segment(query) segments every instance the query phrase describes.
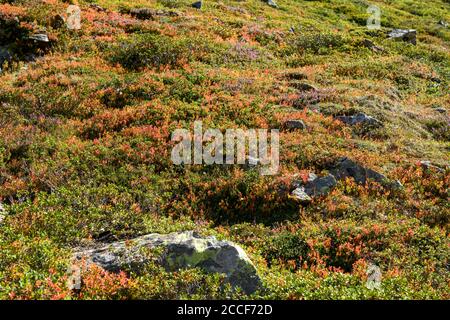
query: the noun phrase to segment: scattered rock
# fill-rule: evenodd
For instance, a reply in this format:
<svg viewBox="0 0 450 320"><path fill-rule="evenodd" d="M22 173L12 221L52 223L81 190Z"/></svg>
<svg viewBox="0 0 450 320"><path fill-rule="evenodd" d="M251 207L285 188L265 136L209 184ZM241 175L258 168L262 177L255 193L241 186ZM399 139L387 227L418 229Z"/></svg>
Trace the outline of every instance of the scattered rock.
<svg viewBox="0 0 450 320"><path fill-rule="evenodd" d="M198 2L194 2L192 5L193 8L200 9L202 8L202 1L196 1Z"/></svg>
<svg viewBox="0 0 450 320"><path fill-rule="evenodd" d="M304 82L291 82L290 86L298 90L303 91L318 91L318 89L312 85Z"/></svg>
<svg viewBox="0 0 450 320"><path fill-rule="evenodd" d="M305 193L311 196L322 196L327 194L337 185L337 181L333 175L328 174L328 175L321 177L319 177L311 181L307 182L305 186Z"/></svg>
<svg viewBox="0 0 450 320"><path fill-rule="evenodd" d="M147 19L153 20L158 16L174 17L179 15L177 12L173 11L160 10L156 10L148 8L137 8L129 10L129 14L136 19L144 20L148 20Z"/></svg>
<svg viewBox="0 0 450 320"><path fill-rule="evenodd" d="M305 191L305 188L302 186L293 190L290 196L290 198L291 198L298 202L303 203L309 203L313 200L312 199Z"/></svg>
<svg viewBox="0 0 450 320"><path fill-rule="evenodd" d="M357 125L361 125L373 127L380 127L384 125L378 120L374 118L363 113L358 113L358 114L351 116L336 116L335 118L340 121L348 125L354 126Z"/></svg>
<svg viewBox="0 0 450 320"><path fill-rule="evenodd" d="M245 293L250 294L261 288L261 281L253 264L240 246L228 241L220 241L213 237L202 237L191 231L186 232L165 234L150 234L142 236L130 241L115 242L101 248L81 251L74 254L74 260L78 263L81 259L87 266L95 264L110 272L129 271L140 273L148 262L153 261L165 267L167 271L175 271L188 268L200 268L206 272L225 274L227 280L232 286L241 288ZM159 259L150 258L143 252L162 247L163 253Z"/></svg>
<svg viewBox="0 0 450 320"><path fill-rule="evenodd" d="M430 170L430 169L435 170L439 172L445 172L445 170L444 169L434 165L429 161L420 161L420 166L425 169Z"/></svg>
<svg viewBox="0 0 450 320"><path fill-rule="evenodd" d="M383 48L378 46L374 44L371 40L365 39L363 42L363 46L375 52L380 53L378 52L383 52L384 50Z"/></svg>
<svg viewBox="0 0 450 320"><path fill-rule="evenodd" d="M394 29L388 34L389 38L394 39L398 39L412 44L415 45L417 44L417 31L413 29L406 30L400 29Z"/></svg>
<svg viewBox="0 0 450 320"><path fill-rule="evenodd" d="M96 4L90 4L89 7L99 12L105 12L106 10L106 9Z"/></svg>
<svg viewBox="0 0 450 320"><path fill-rule="evenodd" d="M286 120L288 121L284 122L283 127L288 130L297 130L295 129L305 130L307 127L305 123L301 120Z"/></svg>
<svg viewBox="0 0 450 320"><path fill-rule="evenodd" d="M337 184L335 177L329 174L325 176L319 177L314 173L310 173L306 182L302 180L294 180L293 185L294 189L291 194L290 197L297 201L307 203L312 201L312 197L321 196L328 194Z"/></svg>
<svg viewBox="0 0 450 320"><path fill-rule="evenodd" d="M292 71L294 72L289 72L285 74L285 77L290 80L305 80L309 77L307 75L301 72L300 72Z"/></svg>
<svg viewBox="0 0 450 320"><path fill-rule="evenodd" d="M445 108L441 107L436 107L438 108L434 108L435 111L443 114L447 113L447 110Z"/></svg>
<svg viewBox="0 0 450 320"><path fill-rule="evenodd" d="M440 20L438 23L438 25L440 25L446 28L448 28L449 24L445 21L444 20Z"/></svg>
<svg viewBox="0 0 450 320"><path fill-rule="evenodd" d="M270 6L274 8L278 8L278 7L277 3L273 0L266 0L266 3Z"/></svg>
<svg viewBox="0 0 450 320"><path fill-rule="evenodd" d="M330 172L336 179L341 180L350 177L354 179L356 183L364 185L369 181L369 179L381 184L382 185L391 189L397 189L403 187L399 181L391 181L387 179L387 177L371 169L364 167L350 159L346 158L340 158L334 165L330 170Z"/></svg>
<svg viewBox="0 0 450 320"><path fill-rule="evenodd" d="M33 40L37 42L39 42L48 43L49 41L48 35L44 33L37 33L29 36L28 39Z"/></svg>
<svg viewBox="0 0 450 320"><path fill-rule="evenodd" d="M58 14L58 15L53 16L50 21L50 26L54 29L59 29L64 27L66 23L66 22L65 18L61 15Z"/></svg>

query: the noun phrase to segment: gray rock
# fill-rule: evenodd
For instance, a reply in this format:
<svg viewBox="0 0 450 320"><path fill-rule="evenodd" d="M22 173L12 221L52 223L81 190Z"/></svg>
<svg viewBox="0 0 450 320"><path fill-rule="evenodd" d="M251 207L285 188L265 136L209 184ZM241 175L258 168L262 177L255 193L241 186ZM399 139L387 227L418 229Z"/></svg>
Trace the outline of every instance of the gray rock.
<svg viewBox="0 0 450 320"><path fill-rule="evenodd" d="M371 40L365 39L363 42L363 46L373 51L378 53L379 52L383 52L384 50L383 48L378 46L374 44Z"/></svg>
<svg viewBox="0 0 450 320"><path fill-rule="evenodd" d="M286 120L288 121L284 122L283 127L288 130L293 130L297 129L304 130L307 128L306 124L301 120Z"/></svg>
<svg viewBox="0 0 450 320"><path fill-rule="evenodd" d="M336 119L339 120L348 125L354 126L357 125L361 125L373 127L380 127L384 125L378 120L374 118L363 113L358 113L358 114L351 116L337 116Z"/></svg>
<svg viewBox="0 0 450 320"><path fill-rule="evenodd" d="M314 86L310 84L303 82L291 82L290 86L298 90L303 91L318 91L318 89Z"/></svg>
<svg viewBox="0 0 450 320"><path fill-rule="evenodd" d="M198 2L194 2L192 5L192 7L196 8L197 9L201 9L202 7L202 1L197 1Z"/></svg>
<svg viewBox="0 0 450 320"><path fill-rule="evenodd" d="M328 194L337 184L335 177L329 174L328 175L321 177L319 177L313 180L306 183L305 188L305 192L310 196L322 196Z"/></svg>
<svg viewBox="0 0 450 320"><path fill-rule="evenodd" d="M438 23L438 25L440 25L446 28L448 28L449 24L445 21L444 20L440 20Z"/></svg>
<svg viewBox="0 0 450 320"><path fill-rule="evenodd" d="M266 3L270 6L275 8L279 8L278 7L277 3L273 0L266 0Z"/></svg>
<svg viewBox="0 0 450 320"><path fill-rule="evenodd" d="M302 186L299 187L293 190L290 196L293 199L298 202L304 203L308 203L312 201L312 198L305 192L305 188Z"/></svg>
<svg viewBox="0 0 450 320"><path fill-rule="evenodd" d="M74 264L84 261L86 266L95 264L108 271L115 272L123 270L140 273L148 262L153 261L165 267L168 272L189 268L199 268L209 273L220 273L225 275L227 280L232 286L241 288L245 293L250 294L261 288L261 281L254 266L242 248L230 241L220 241L213 237L202 237L191 231L186 232L174 233L164 235L160 234L150 234L136 238L131 241L115 242L101 248L81 251L74 254ZM159 248L163 248L163 255L158 259L150 258L144 251Z"/></svg>
<svg viewBox="0 0 450 320"><path fill-rule="evenodd" d="M106 12L106 9L96 4L90 4L89 7L99 12Z"/></svg>
<svg viewBox="0 0 450 320"><path fill-rule="evenodd" d="M335 177L329 174L325 176L319 177L314 173L310 173L306 182L302 180L294 180L293 183L294 190L291 194L291 197L301 202L310 202L312 199L312 197L321 196L328 194L337 184Z"/></svg>
<svg viewBox="0 0 450 320"><path fill-rule="evenodd" d="M330 172L336 179L341 180L350 177L354 179L356 183L361 184L366 184L370 180L374 181L382 185L391 189L398 189L403 187L399 181L391 181L385 176L371 169L364 167L350 159L346 158L340 158L334 165L331 169Z"/></svg>
<svg viewBox="0 0 450 320"><path fill-rule="evenodd" d="M157 17L160 16L173 17L178 16L178 13L174 11L159 10L155 10L150 8L134 8L129 11L129 14L134 17L141 20L146 20L148 19L153 20Z"/></svg>
<svg viewBox="0 0 450 320"><path fill-rule="evenodd" d="M48 43L49 41L48 35L44 33L36 33L38 34L33 34L28 37L31 40L33 40L37 42L41 42Z"/></svg>
<svg viewBox="0 0 450 320"><path fill-rule="evenodd" d="M420 166L425 169L430 170L435 170L439 172L445 172L445 170L444 169L434 165L429 161L420 161Z"/></svg>
<svg viewBox="0 0 450 320"><path fill-rule="evenodd" d="M417 31L413 29L406 29L408 30L400 29L394 29L388 34L389 38L394 39L401 40L412 44L415 45L417 44Z"/></svg>
<svg viewBox="0 0 450 320"><path fill-rule="evenodd" d="M444 114L448 112L447 111L446 109L441 107L438 107L434 109L436 112Z"/></svg>

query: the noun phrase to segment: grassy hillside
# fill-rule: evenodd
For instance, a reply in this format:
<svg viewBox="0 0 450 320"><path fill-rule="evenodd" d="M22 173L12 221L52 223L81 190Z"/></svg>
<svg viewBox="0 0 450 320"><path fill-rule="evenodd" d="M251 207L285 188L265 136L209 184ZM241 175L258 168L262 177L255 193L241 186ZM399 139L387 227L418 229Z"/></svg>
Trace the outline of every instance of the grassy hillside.
<svg viewBox="0 0 450 320"><path fill-rule="evenodd" d="M66 273L74 248L131 238L148 233L192 230L236 242L249 254L263 280L265 289L249 298L296 299L449 299L449 224L450 146L449 142L450 82L450 2L446 0L328 0L277 0L278 9L258 0L207 0L200 11L187 0L102 0L80 1L82 24L80 31L56 26L54 15L64 15L69 2L54 0L0 0L0 48L11 53L0 73L0 200L6 213L0 225L0 299L97 299L248 298L242 293L223 289L221 276L203 274L199 269L169 273L152 264L144 274L108 273L96 268L85 275L81 292L71 292L66 285ZM200 165L174 166L170 157L173 144L169 136L177 128L192 128L195 120L210 128L281 128L286 120L303 120L306 130L281 130L280 170L276 176L263 176L242 166ZM402 183L402 188L390 189L373 182L358 184L350 178L339 180L335 189L305 205L291 200L292 181L309 173L326 174L337 159L346 157ZM376 127L350 126L335 118L360 113L375 117L381 124ZM392 28L417 29L417 45L388 39L387 34ZM383 277L381 290L366 289L366 270L371 263L381 267ZM369 30L366 26L368 5L381 7L381 30ZM31 34L46 32L50 41L41 47L25 41ZM157 10L146 20L131 14L130 9L145 7ZM419 163L430 160L431 166Z"/></svg>

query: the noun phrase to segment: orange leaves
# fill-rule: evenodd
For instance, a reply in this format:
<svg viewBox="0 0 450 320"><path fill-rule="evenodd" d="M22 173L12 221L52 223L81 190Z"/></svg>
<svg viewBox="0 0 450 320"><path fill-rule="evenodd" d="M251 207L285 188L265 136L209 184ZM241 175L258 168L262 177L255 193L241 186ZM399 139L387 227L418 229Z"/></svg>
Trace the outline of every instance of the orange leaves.
<svg viewBox="0 0 450 320"><path fill-rule="evenodd" d="M120 297L119 294L126 290L131 288L134 284L132 280L128 278L124 272L117 273L110 273L97 266L93 265L82 276L82 287L78 297L88 299L112 299Z"/></svg>

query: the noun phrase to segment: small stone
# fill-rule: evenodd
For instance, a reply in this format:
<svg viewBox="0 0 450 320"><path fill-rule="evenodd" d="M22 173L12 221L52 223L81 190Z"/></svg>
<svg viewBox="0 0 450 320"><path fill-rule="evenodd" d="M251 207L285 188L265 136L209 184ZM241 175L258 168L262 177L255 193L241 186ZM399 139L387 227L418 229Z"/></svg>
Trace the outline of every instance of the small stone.
<svg viewBox="0 0 450 320"><path fill-rule="evenodd" d="M6 215L6 211L3 206L1 202L0 205L0 224L2 223Z"/></svg>
<svg viewBox="0 0 450 320"><path fill-rule="evenodd" d="M277 3L273 0L267 0L267 4L272 7L274 8L278 8L278 7Z"/></svg>
<svg viewBox="0 0 450 320"><path fill-rule="evenodd" d="M288 130L294 130L296 129L305 130L307 127L303 121L301 120L289 120L285 122L284 121L283 127Z"/></svg>
<svg viewBox="0 0 450 320"><path fill-rule="evenodd" d="M383 52L384 50L383 48L378 46L374 44L371 40L365 39L363 42L364 47L365 47L375 52Z"/></svg>
<svg viewBox="0 0 450 320"><path fill-rule="evenodd" d="M378 120L374 118L363 113L358 113L358 114L351 116L337 116L336 119L348 125L354 126L357 125L364 125L374 127L380 127L384 125Z"/></svg>
<svg viewBox="0 0 450 320"><path fill-rule="evenodd" d="M33 40L37 42L43 42L48 43L49 41L48 35L43 33L36 33L38 34L33 34L28 37L31 40Z"/></svg>
<svg viewBox="0 0 450 320"><path fill-rule="evenodd" d="M328 175L321 177L319 177L309 182L305 185L305 192L310 196L322 196L328 194L337 184L335 177L329 174Z"/></svg>
<svg viewBox="0 0 450 320"><path fill-rule="evenodd" d="M415 45L417 44L417 31L413 29L406 30L400 29L394 29L388 34L389 38L394 39L398 39L412 44Z"/></svg>
<svg viewBox="0 0 450 320"><path fill-rule="evenodd" d="M446 28L448 28L449 24L443 20L441 20L437 23L440 25Z"/></svg>
<svg viewBox="0 0 450 320"><path fill-rule="evenodd" d="M200 9L202 8L202 1L196 1L198 2L194 2L192 5L193 8Z"/></svg>
<svg viewBox="0 0 450 320"><path fill-rule="evenodd" d="M310 84L303 82L291 82L291 87L295 88L296 89L302 91L318 91L318 89L314 86Z"/></svg>
<svg viewBox="0 0 450 320"><path fill-rule="evenodd" d="M90 4L89 7L99 12L105 12L106 10L106 9L96 4Z"/></svg>
<svg viewBox="0 0 450 320"><path fill-rule="evenodd" d="M299 187L292 191L290 198L294 199L296 201L304 203L308 203L312 201L312 198L305 192L305 188L303 187Z"/></svg>
<svg viewBox="0 0 450 320"><path fill-rule="evenodd" d="M427 170L435 170L439 172L445 172L445 170L444 169L434 165L429 161L420 161L419 163L421 167Z"/></svg>

